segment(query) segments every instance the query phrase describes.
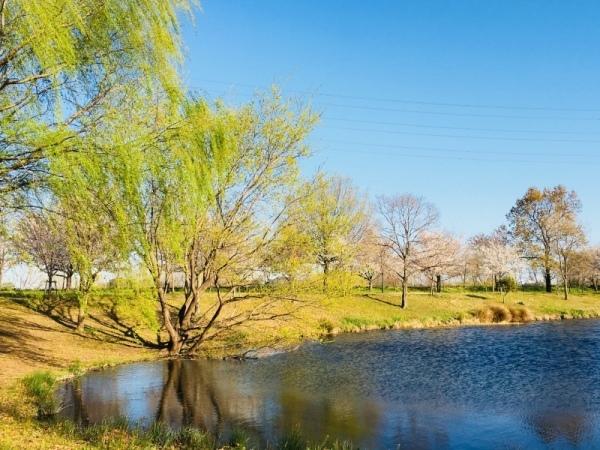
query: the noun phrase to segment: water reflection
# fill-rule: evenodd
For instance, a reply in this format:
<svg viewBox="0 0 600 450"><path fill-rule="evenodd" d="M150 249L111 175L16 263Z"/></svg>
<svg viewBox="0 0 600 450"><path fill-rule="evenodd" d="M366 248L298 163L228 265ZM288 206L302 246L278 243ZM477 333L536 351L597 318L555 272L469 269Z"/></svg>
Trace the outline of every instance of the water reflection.
<svg viewBox="0 0 600 450"><path fill-rule="evenodd" d="M327 436L351 441L362 448L507 448L600 448L598 412L600 408L600 321L577 322L511 327L376 333L341 337L330 344L305 346L297 352L249 362L176 360L129 365L90 374L75 382L64 386L60 393L66 404L65 415L85 424L98 422L106 418L124 417L143 426L159 420L173 427L192 426L211 431L225 444L239 430L243 430L255 446L273 445L297 427L308 440L321 441Z"/></svg>

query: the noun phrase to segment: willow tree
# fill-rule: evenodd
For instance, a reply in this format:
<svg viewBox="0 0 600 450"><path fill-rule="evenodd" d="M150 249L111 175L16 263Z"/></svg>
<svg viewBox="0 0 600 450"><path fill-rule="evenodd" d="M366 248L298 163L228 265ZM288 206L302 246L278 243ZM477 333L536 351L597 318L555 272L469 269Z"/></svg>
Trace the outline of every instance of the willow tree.
<svg viewBox="0 0 600 450"><path fill-rule="evenodd" d="M71 248L83 270L85 282L93 281L93 256L107 253L101 249L109 240L123 254L136 254L148 270L153 280L164 326L169 336L169 349L177 353L180 339L172 321L170 307L167 303L165 288L167 264L180 255L183 230L187 224L183 213L191 210L194 203L200 209L205 197L205 172L206 162L202 157L192 163L183 157L183 148L192 148L182 144L186 129L204 126L207 109L198 104L184 111L164 96L157 96L153 103L142 97L130 97L119 113L123 119L104 123L102 133L81 141L80 151L57 156L51 168L66 181L59 179L54 183L56 192L67 206L74 219L71 223ZM99 245L94 247L85 245L85 234L95 239ZM94 215L99 219L94 230ZM198 185L190 184L190 180L198 180ZM203 148L192 150L199 155ZM191 170L196 170L196 176L192 176Z"/></svg>
<svg viewBox="0 0 600 450"><path fill-rule="evenodd" d="M366 201L348 179L337 177L328 178L320 176L314 181L305 185L299 195L299 201L291 216L291 220L296 221L299 231L307 237L313 264L318 264L323 272L323 289L327 290L330 271L337 266L349 265L358 252L358 248L368 228L368 218Z"/></svg>
<svg viewBox="0 0 600 450"><path fill-rule="evenodd" d="M112 105L127 92L143 95L145 88L158 85L172 96L178 96L180 88L178 66L181 59L177 11L189 10L189 0L0 0L0 193L29 185L47 174L46 157L68 151L77 151L76 138L105 119L105 106Z"/></svg>
<svg viewBox="0 0 600 450"><path fill-rule="evenodd" d="M257 300L249 296L235 296L238 287L257 282L257 273L267 265L287 212L297 200L293 193L299 180L298 160L308 154L305 138L318 119L310 110L282 100L276 90L271 97L262 97L231 114L219 108L217 113L226 117L224 133L213 146L209 163L214 169L211 175L205 214L197 217L194 231L189 237L184 263L186 277L185 304L180 310L178 326L181 335L191 353L196 352L202 343L230 332L247 321L268 320L280 316L271 309L278 302L275 297L260 299L250 307L241 307L235 312L226 314L227 305L238 305L245 300ZM211 286L216 289L217 297L216 303L200 302L204 291Z"/></svg>
<svg viewBox="0 0 600 450"><path fill-rule="evenodd" d="M83 331L91 289L100 271L114 269L121 261L127 258L125 247L119 244L119 238L108 213L96 204L94 188L98 175L94 172L102 169L88 162L88 151L93 150L85 148L85 142L80 142L79 151L51 158L49 166L53 175L49 179L48 186L55 202L55 214L60 215L63 226L61 232L73 271L79 275L79 284L77 294L78 305L77 330Z"/></svg>

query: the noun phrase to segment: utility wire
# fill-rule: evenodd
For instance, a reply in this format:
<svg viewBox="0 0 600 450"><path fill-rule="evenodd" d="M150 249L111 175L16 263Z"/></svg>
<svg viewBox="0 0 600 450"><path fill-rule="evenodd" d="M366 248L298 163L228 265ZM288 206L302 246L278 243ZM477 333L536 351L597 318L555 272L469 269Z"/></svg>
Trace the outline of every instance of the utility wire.
<svg viewBox="0 0 600 450"><path fill-rule="evenodd" d="M334 117L325 116L322 118L326 121L337 121L353 123L361 123L375 125L377 125L423 128L430 129L444 129L466 131L491 132L497 132L533 134L552 134L575 135L600 135L598 132L578 131L543 130L519 129L493 128L480 128L466 127L444 126L427 125L421 124L396 122L380 121L363 120Z"/></svg>
<svg viewBox="0 0 600 450"><path fill-rule="evenodd" d="M321 148L321 151L329 151L345 153L349 152L361 154L401 157L417 158L438 160L443 159L484 162L493 163L514 163L537 164L549 164L553 165L557 164L568 165L592 165L597 166L598 162L566 160L568 161L550 161L543 159L536 160L520 159L492 159L468 157L448 155L428 155L409 153L386 152L378 151L365 151L350 149Z"/></svg>
<svg viewBox="0 0 600 450"><path fill-rule="evenodd" d="M391 130L371 129L347 127L340 127L334 126L329 128L334 129L357 132L382 133L391 134L410 135L430 137L456 138L465 139L493 140L510 141L544 142L561 143L600 143L600 140L570 139L556 139L534 138L510 137L486 136L458 135L429 133L422 133L409 131Z"/></svg>
<svg viewBox="0 0 600 450"><path fill-rule="evenodd" d="M337 94L319 91L295 90L286 90L289 92L304 95L338 98L365 101L371 101L408 104L451 107L487 109L518 110L537 111L570 112L600 112L600 108L568 108L548 106L501 105L493 104L458 103L450 102L437 102L409 99L402 99L383 97L379 97L359 96L343 94ZM205 80L198 81L209 83L222 85L232 87L241 87L258 90L264 90L265 86L253 85L254 84L228 82L215 80ZM189 86L198 89L203 89L202 87L196 86Z"/></svg>
<svg viewBox="0 0 600 450"><path fill-rule="evenodd" d="M497 155L501 156L506 155L539 157L543 158L548 156L555 157L563 157L570 158L574 157L592 159L600 155L579 154L567 153L556 153L542 152L544 153L501 151L487 151L468 149L462 149L443 147L417 146L411 145L401 145L385 144L369 143L331 139L319 139L318 143L326 143L362 146L366 148L375 147L391 149L410 150L419 150L435 152L468 153L483 155Z"/></svg>
<svg viewBox="0 0 600 450"><path fill-rule="evenodd" d="M338 108L342 108L371 111L405 113L427 115L436 115L454 117L496 118L526 120L554 120L577 121L583 121L600 122L600 115L596 117L551 116L528 116L500 114L493 114L444 111L421 110L394 108L378 106L364 105L357 105L334 103L326 103L320 102L312 105L315 107L325 109L325 107ZM210 94L209 90L198 88L202 91ZM223 94L215 94L213 90L212 95L217 97Z"/></svg>

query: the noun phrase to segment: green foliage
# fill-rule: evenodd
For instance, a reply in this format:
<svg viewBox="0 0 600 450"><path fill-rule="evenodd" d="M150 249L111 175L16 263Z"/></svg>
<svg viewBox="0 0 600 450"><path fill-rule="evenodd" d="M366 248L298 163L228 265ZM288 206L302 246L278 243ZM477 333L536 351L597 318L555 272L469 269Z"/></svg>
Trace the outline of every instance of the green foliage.
<svg viewBox="0 0 600 450"><path fill-rule="evenodd" d="M58 410L58 404L55 397L56 377L49 372L43 371L41 372L36 372L24 378L22 381L27 397L37 409L37 413L39 418L47 417L56 414Z"/></svg>
<svg viewBox="0 0 600 450"><path fill-rule="evenodd" d="M333 331L334 327L333 323L328 319L324 318L320 318L322 319L319 319L318 326L321 331L325 334L329 334Z"/></svg>
<svg viewBox="0 0 600 450"><path fill-rule="evenodd" d="M191 9L189 0L47 0L43 1L11 0L0 4L0 35L2 39L0 50L0 161L0 193L21 187L39 179L48 157L81 148L81 141L111 122L125 120L118 111L126 97L151 97L151 91L164 91L172 99L179 98L181 89L178 68L181 61L178 12Z"/></svg>
<svg viewBox="0 0 600 450"><path fill-rule="evenodd" d="M330 280L330 272L334 270L344 270L348 268L352 258L356 254L367 227L367 212L366 201L348 179L334 177L328 178L320 175L316 179L301 186L298 196L299 200L296 206L290 211L288 221L284 226L290 228L289 232L283 235L284 243L279 250L281 251L279 259L291 259L297 267L298 263L311 264L320 264L324 273L324 286L341 286L343 292L346 288L344 282ZM281 268L289 270L294 268L283 263Z"/></svg>
<svg viewBox="0 0 600 450"><path fill-rule="evenodd" d="M160 330L160 322L158 317L155 298L152 291L148 290L142 292L136 291L122 290L124 291L114 292L110 297L114 311L119 319L135 328L144 328L156 331Z"/></svg>
<svg viewBox="0 0 600 450"><path fill-rule="evenodd" d="M328 274L328 279L326 292L328 295L345 297L351 294L354 287L360 285L361 281L360 277L356 274L347 270L335 270Z"/></svg>
<svg viewBox="0 0 600 450"><path fill-rule="evenodd" d="M497 289L507 293L510 292L516 291L518 289L518 285L514 277L513 277L509 275L505 275L497 281L496 286Z"/></svg>

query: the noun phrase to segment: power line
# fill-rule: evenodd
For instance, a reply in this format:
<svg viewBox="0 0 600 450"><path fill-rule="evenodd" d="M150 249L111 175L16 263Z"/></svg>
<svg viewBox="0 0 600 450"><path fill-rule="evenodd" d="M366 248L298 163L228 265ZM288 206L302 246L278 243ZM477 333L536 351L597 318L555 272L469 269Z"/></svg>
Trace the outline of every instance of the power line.
<svg viewBox="0 0 600 450"><path fill-rule="evenodd" d="M407 131L391 130L368 129L348 127L335 127L329 127L329 128L348 131L365 132L370 132L391 134L410 135L430 137L456 138L465 139L493 140L508 141L546 142L561 143L600 143L600 141L596 140L561 139L528 138L512 137L484 136L457 135L447 134L423 133Z"/></svg>
<svg viewBox="0 0 600 450"><path fill-rule="evenodd" d="M362 123L376 125L394 126L433 129L445 129L467 131L492 132L523 133L553 134L574 135L600 135L598 132L590 132L547 130L516 129L496 128L481 128L465 127L443 126L426 125L420 124L382 121L360 120L325 116L323 119L330 121L338 121L354 123Z"/></svg>
<svg viewBox="0 0 600 450"><path fill-rule="evenodd" d="M305 95L350 99L355 100L410 104L435 106L486 109L518 110L539 111L568 112L600 112L600 108L567 108L547 106L502 105L446 102L437 102L409 99L402 99L382 97L357 96L353 95L332 93L319 91L293 90L287 90L290 92ZM229 82L205 79L200 81L222 85L236 87L237 86L254 89L264 89L264 86L242 83ZM204 89L198 86L189 86L193 88Z"/></svg>
<svg viewBox="0 0 600 450"><path fill-rule="evenodd" d="M462 149L443 147L415 146L413 145L396 145L386 144L368 143L330 139L320 139L319 142L347 145L357 145L367 147L376 147L392 149L409 150L420 150L432 152L468 153L482 155L508 155L521 156L544 157L550 156L553 157L564 157L569 158L576 157L589 159L594 156L600 156L598 155L578 154L550 153L546 152L542 153L532 153L504 151L500 152L475 150L469 149Z"/></svg>
<svg viewBox="0 0 600 450"><path fill-rule="evenodd" d="M471 113L467 113L444 111L418 110L365 105L354 105L334 103L325 103L321 102L313 106L322 107L344 108L371 111L405 113L427 115L435 115L453 117L495 118L507 119L530 120L556 120L579 121L600 121L600 117L578 117L556 116L527 116L499 114ZM207 88L197 88L208 93ZM289 91L299 93L303 91ZM587 112L595 112L591 110ZM310 96L310 93L305 94Z"/></svg>
<svg viewBox="0 0 600 450"><path fill-rule="evenodd" d="M533 160L521 159L490 159L467 157L448 155L426 155L410 153L385 152L377 151L365 151L349 149L343 149L327 148L321 150L346 153L347 152L371 155L375 154L375 155L416 158L440 160L441 159L445 159L467 161L472 161L494 163L514 163L537 164L547 164L554 165L558 164L565 165L595 165L593 166L599 165L595 162L583 161L575 161L571 160L563 161Z"/></svg>
<svg viewBox="0 0 600 450"><path fill-rule="evenodd" d="M435 111L415 110L392 108L375 107L360 105L353 105L330 103L319 103L323 106L364 110L387 112L398 112L416 114L435 115L459 117L495 118L512 119L539 120L558 120L581 121L600 121L600 118L582 117L541 116L521 116L511 115L471 113L462 113Z"/></svg>

